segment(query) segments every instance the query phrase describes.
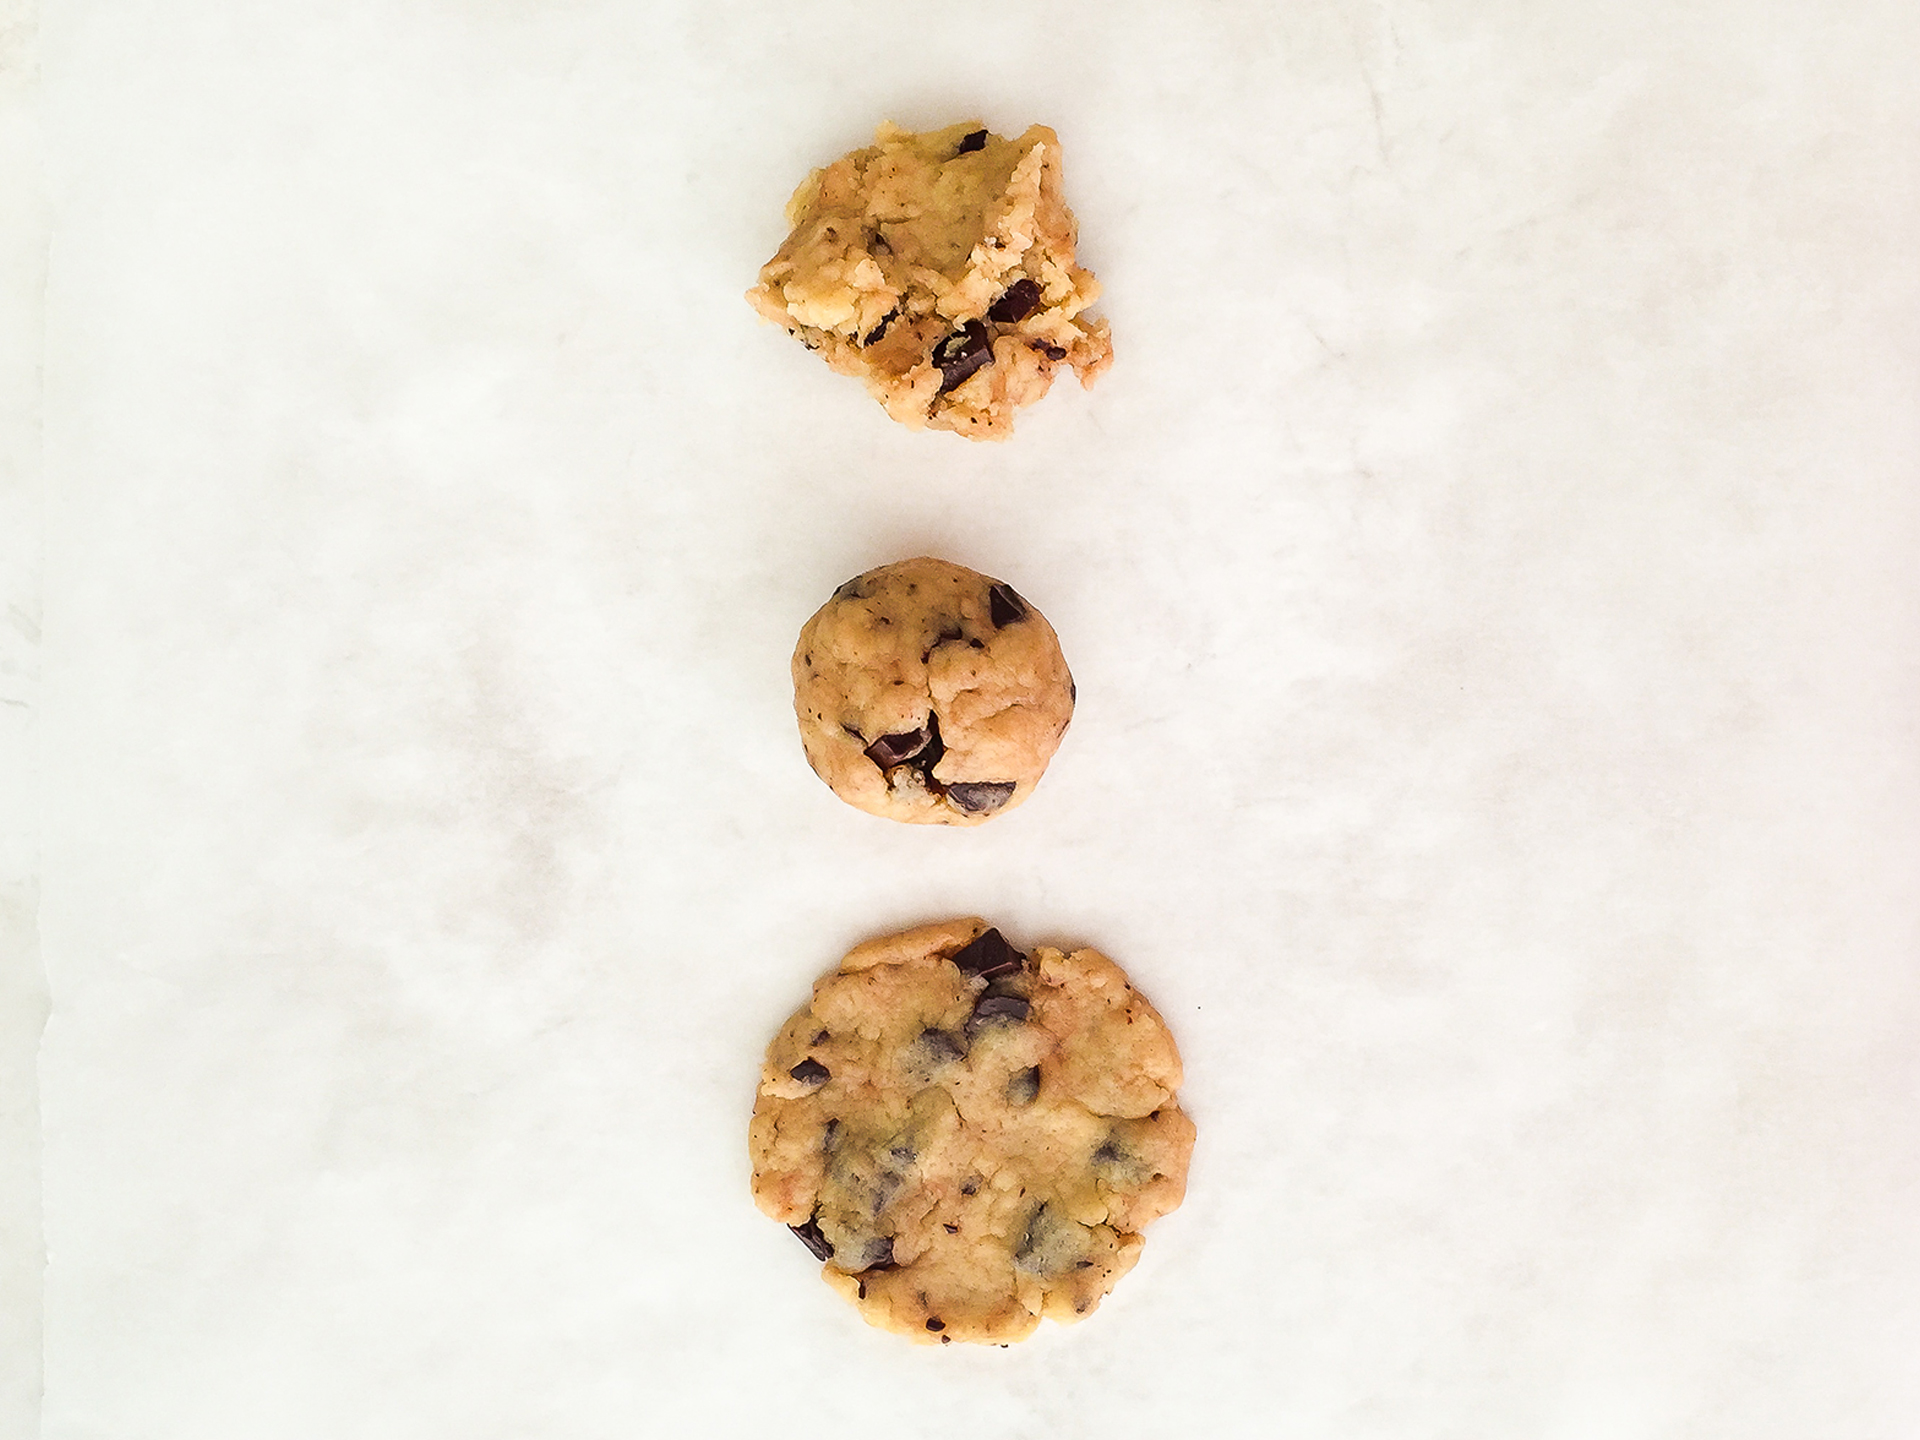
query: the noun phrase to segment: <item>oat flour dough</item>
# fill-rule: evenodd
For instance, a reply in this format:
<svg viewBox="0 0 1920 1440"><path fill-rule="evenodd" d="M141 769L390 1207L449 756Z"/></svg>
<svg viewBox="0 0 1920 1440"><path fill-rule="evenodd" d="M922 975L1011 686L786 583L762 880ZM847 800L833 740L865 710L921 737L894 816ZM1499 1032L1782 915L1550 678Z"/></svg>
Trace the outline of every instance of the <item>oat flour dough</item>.
<svg viewBox="0 0 1920 1440"><path fill-rule="evenodd" d="M843 800L870 813L912 823L977 825L1022 803L1040 780L1071 718L1077 692L1053 630L1043 616L1008 585L947 561L918 557L868 572L842 585L802 629L792 660L796 713L807 761Z"/></svg>
<svg viewBox="0 0 1920 1440"><path fill-rule="evenodd" d="M1082 314L1099 297L1098 281L1075 263L1076 223L1061 194L1061 147L1052 129L1035 125L1015 140L1002 139L972 120L918 135L883 123L873 146L853 152L807 178L787 206L791 233L747 296L757 310L817 351L836 371L861 378L893 418L913 428L929 426L980 439L1001 439L1012 432L1014 411L1043 397L1062 367L1071 368L1086 386L1112 362L1107 323Z"/></svg>
<svg viewBox="0 0 1920 1440"><path fill-rule="evenodd" d="M786 1224L824 1266L823 1276L873 1324L923 1341L1003 1343L1028 1336L1043 1315L1069 1323L1090 1313L1140 1257L1145 1225L1181 1204L1195 1129L1175 1100L1182 1067L1174 1041L1159 1015L1113 962L1090 949L1068 953L1041 946L1025 957L977 918L930 925L860 945L815 985L811 1001L789 1020L769 1047L750 1130L753 1193L760 1210Z"/></svg>

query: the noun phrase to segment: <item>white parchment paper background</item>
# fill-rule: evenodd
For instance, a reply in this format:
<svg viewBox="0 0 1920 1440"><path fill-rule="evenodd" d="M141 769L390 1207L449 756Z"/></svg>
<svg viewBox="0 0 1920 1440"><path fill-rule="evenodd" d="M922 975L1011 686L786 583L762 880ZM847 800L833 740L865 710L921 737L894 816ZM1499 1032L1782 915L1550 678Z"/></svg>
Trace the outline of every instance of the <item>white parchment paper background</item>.
<svg viewBox="0 0 1920 1440"><path fill-rule="evenodd" d="M37 39L50 244L46 257L43 606L39 946L51 1007L39 1061L46 1247L43 1433L58 1440L693 1435L1911 1438L1920 1428L1919 758L1917 754L1920 15L1910 4L1091 3L992 7L395 0L44 0ZM1111 952L1176 1026L1200 1137L1189 1199L1094 1322L1007 1350L918 1349L865 1328L748 1198L744 1130L763 1042L844 947L883 928L958 913ZM742 303L795 182L887 119L928 124L1055 125L1120 360L1093 393L1059 392L1002 448L904 431ZM872 564L931 550L1011 580L1054 620L1080 683L1080 714L1036 800L981 832L912 832L840 807L801 762L787 703L791 637L836 583ZM9 926L11 1013L37 1019L31 926ZM24 1346L39 1323L28 1222L8 1262Z"/></svg>

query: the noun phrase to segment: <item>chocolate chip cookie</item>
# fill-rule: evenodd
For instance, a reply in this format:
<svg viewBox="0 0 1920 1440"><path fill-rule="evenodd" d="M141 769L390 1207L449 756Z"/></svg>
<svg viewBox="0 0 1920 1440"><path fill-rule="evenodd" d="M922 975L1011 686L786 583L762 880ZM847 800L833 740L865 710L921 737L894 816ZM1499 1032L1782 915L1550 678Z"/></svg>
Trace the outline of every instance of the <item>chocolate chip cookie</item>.
<svg viewBox="0 0 1920 1440"><path fill-rule="evenodd" d="M1007 584L946 561L921 557L872 570L843 584L803 628L792 659L796 714L808 763L844 801L870 813L912 823L977 825L1024 802L1040 779L1070 721L1077 693L1054 632L1043 616Z"/></svg>
<svg viewBox="0 0 1920 1440"><path fill-rule="evenodd" d="M913 428L947 429L975 439L1000 439L1011 433L1015 410L1042 398L1063 366L1088 385L1113 359L1108 325L1082 314L1099 297L1098 281L1075 263L1076 221L1062 198L1060 141L1049 127L1033 126L1017 139L1004 139L969 121L921 134L882 124L874 144L811 174L786 207L791 233L746 298L762 315L786 328L839 372L860 378L893 418Z"/></svg>
<svg viewBox="0 0 1920 1440"><path fill-rule="evenodd" d="M1195 1131L1175 1100L1182 1064L1166 1024L1114 963L1091 949L1067 953L1041 945L1025 956L977 918L926 926L860 945L815 985L811 1001L789 1020L769 1047L750 1130L754 1198L762 1211L785 1224L824 1266L823 1277L873 1324L920 1341L1005 1343L1029 1335L1043 1315L1068 1323L1089 1314L1139 1258L1144 1226L1180 1205Z"/></svg>

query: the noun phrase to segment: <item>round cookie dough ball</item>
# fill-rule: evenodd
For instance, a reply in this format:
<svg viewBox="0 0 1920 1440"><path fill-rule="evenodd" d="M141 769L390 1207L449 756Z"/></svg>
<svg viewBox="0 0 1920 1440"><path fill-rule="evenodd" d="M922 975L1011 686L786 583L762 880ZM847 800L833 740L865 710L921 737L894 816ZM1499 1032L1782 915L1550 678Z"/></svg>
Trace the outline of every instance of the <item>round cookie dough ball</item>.
<svg viewBox="0 0 1920 1440"><path fill-rule="evenodd" d="M792 662L797 719L809 764L844 801L870 813L910 823L977 825L1023 802L1038 783L1071 718L1076 690L1054 632L1044 617L1009 586L956 564L924 556L875 569L843 584L802 629Z"/></svg>
<svg viewBox="0 0 1920 1440"><path fill-rule="evenodd" d="M1014 949L999 932L972 918L929 925L857 946L787 1022L768 1048L749 1132L755 1204L790 1229L823 1266L822 1277L872 1324L919 1341L1005 1343L1028 1336L1045 1316L1067 1324L1089 1315L1140 1257L1145 1226L1181 1205L1195 1130L1176 1100L1183 1073L1177 1047L1161 1017L1115 963L1092 950Z"/></svg>

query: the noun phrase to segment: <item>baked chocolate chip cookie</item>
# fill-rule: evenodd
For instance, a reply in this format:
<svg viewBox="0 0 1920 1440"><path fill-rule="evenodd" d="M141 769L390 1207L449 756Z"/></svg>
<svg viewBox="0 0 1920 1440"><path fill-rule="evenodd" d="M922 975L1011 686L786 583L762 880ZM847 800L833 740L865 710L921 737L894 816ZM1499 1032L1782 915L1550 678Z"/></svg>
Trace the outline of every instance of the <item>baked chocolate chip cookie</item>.
<svg viewBox="0 0 1920 1440"><path fill-rule="evenodd" d="M870 813L912 823L977 825L1024 802L1040 779L1070 721L1077 692L1054 632L1043 616L1007 584L946 561L921 557L872 570L842 585L802 629L792 660L796 713L808 763L844 801Z"/></svg>
<svg viewBox="0 0 1920 1440"><path fill-rule="evenodd" d="M922 1341L1006 1343L1029 1335L1043 1315L1069 1323L1090 1313L1139 1258L1145 1225L1180 1205L1195 1131L1175 1100L1182 1064L1166 1024L1115 963L1089 949L1068 953L1042 946L1024 956L981 920L962 918L861 944L815 985L811 1001L789 1020L769 1047L750 1130L754 1198L762 1211L785 1224L824 1266L823 1275L872 1324Z"/></svg>
<svg viewBox="0 0 1920 1440"><path fill-rule="evenodd" d="M1048 127L1033 126L1017 139L1002 139L971 120L918 135L883 123L872 145L813 173L788 202L790 234L747 297L762 315L786 328L840 372L860 378L893 418L909 426L951 430L976 439L1001 439L1012 432L1014 411L1041 398L1064 366L1088 385L1113 359L1107 324L1082 314L1100 294L1097 280L1075 264L1076 221L1062 198L1060 141Z"/></svg>

